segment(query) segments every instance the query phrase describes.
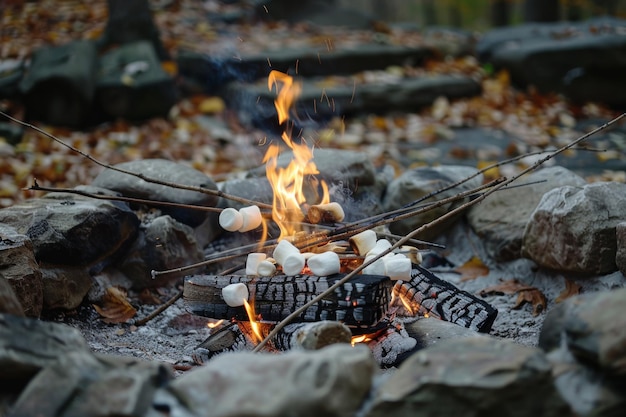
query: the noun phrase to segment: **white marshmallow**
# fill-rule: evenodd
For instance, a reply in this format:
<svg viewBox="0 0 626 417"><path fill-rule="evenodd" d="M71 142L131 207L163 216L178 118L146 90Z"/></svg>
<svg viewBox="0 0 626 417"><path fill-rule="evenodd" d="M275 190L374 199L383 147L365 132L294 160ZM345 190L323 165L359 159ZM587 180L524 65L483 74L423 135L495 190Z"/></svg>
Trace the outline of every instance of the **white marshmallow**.
<svg viewBox="0 0 626 417"><path fill-rule="evenodd" d="M364 268L362 271L363 274L372 275L385 275L385 267L383 259L381 258L382 259L378 259L371 264ZM366 257L364 262L368 262L374 257Z"/></svg>
<svg viewBox="0 0 626 417"><path fill-rule="evenodd" d="M243 219L243 222L241 226L238 230L240 232L246 232L255 229L261 225L262 221L262 216L259 207L255 205L251 205L253 206L242 207L239 211Z"/></svg>
<svg viewBox="0 0 626 417"><path fill-rule="evenodd" d="M274 275L276 271L276 266L271 261L267 260L262 260L258 265L257 269L257 273L259 276L263 276L265 277Z"/></svg>
<svg viewBox="0 0 626 417"><path fill-rule="evenodd" d="M358 255L365 256L376 244L377 234L372 230L366 230L353 236L348 240L353 249Z"/></svg>
<svg viewBox="0 0 626 417"><path fill-rule="evenodd" d="M381 239L376 242L376 243L374 247L367 252L367 257L371 256L375 256L387 250L392 246L390 242L385 239Z"/></svg>
<svg viewBox="0 0 626 417"><path fill-rule="evenodd" d="M294 275L300 274L305 265L305 259L303 255L299 252L290 254L285 258L281 264L284 274L289 276Z"/></svg>
<svg viewBox="0 0 626 417"><path fill-rule="evenodd" d="M221 227L225 230L232 232L239 230L243 224L243 217L240 212L233 208L226 208L220 213L219 218L219 223Z"/></svg>
<svg viewBox="0 0 626 417"><path fill-rule="evenodd" d="M246 265L246 269L245 271L246 275L258 275L258 265L268 257L265 253L251 253L247 256Z"/></svg>
<svg viewBox="0 0 626 417"><path fill-rule="evenodd" d="M334 252L329 251L320 254L316 254L312 256L307 260L307 264L312 273L317 276L326 276L334 274L339 273L341 268L339 256Z"/></svg>
<svg viewBox="0 0 626 417"><path fill-rule="evenodd" d="M294 254L300 254L299 249L295 247L292 243L284 239L278 243L273 252L273 257L277 262L278 264L283 265L285 260L289 255Z"/></svg>
<svg viewBox="0 0 626 417"><path fill-rule="evenodd" d="M395 255L390 257L384 257L383 262L385 270L383 275L387 276L392 280L397 280L410 281L411 279L412 264L410 259L403 255Z"/></svg>
<svg viewBox="0 0 626 417"><path fill-rule="evenodd" d="M241 283L235 283L227 286L222 289L222 296L227 305L231 307L238 307L244 305L244 301L248 301L249 293L248 288L245 284Z"/></svg>

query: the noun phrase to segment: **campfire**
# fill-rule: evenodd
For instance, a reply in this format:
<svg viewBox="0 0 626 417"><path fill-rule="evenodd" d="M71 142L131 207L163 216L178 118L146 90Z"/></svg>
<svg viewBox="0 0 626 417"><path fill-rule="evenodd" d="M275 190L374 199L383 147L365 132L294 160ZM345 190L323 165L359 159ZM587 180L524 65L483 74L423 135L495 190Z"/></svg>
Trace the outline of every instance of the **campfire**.
<svg viewBox="0 0 626 417"><path fill-rule="evenodd" d="M378 344L403 336L402 317L432 316L481 331L488 331L496 316L496 311L486 303L438 278L420 266L421 254L417 247L390 241L378 234L374 229L389 220L383 217L349 224L342 223L345 216L342 206L330 200L328 184L315 176L319 173L314 162L314 150L304 138L293 139L290 130L290 115L301 88L291 76L274 70L268 76L268 87L277 91L275 103L279 124L284 127L282 144L291 150L293 157L286 167L278 166L281 144L270 143L264 158L267 178L273 189L272 213L263 212L254 204L239 209L229 208L222 211L219 218L220 225L227 231L240 232L262 229L262 236L255 248L246 255L245 267L233 274L190 276L185 282L183 296L189 311L221 321L201 347L207 349L207 357L228 350L238 349L245 345L260 348L271 340L269 348L280 350L309 345L316 346L338 342ZM281 232L278 237L268 236L270 218ZM420 209L408 206L404 212L392 213L395 219Z"/></svg>

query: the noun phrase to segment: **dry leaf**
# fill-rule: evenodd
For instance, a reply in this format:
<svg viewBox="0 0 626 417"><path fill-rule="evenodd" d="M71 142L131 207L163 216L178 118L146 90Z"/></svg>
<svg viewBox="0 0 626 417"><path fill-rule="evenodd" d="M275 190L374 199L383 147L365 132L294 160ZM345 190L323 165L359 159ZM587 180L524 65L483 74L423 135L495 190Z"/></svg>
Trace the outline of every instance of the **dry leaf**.
<svg viewBox="0 0 626 417"><path fill-rule="evenodd" d="M580 285L570 280L565 279L565 283L566 287L558 296L555 301L557 303L564 301L564 300L580 293L581 287Z"/></svg>
<svg viewBox="0 0 626 417"><path fill-rule="evenodd" d="M530 303L533 307L533 316L536 316L545 310L547 304L545 295L541 291L534 287L523 284L516 279L505 281L500 284L486 288L480 291L480 295L494 294L512 294L519 293L513 309L519 309L525 303Z"/></svg>
<svg viewBox="0 0 626 417"><path fill-rule="evenodd" d="M103 317L103 321L107 323L124 323L136 315L136 310L127 300L125 291L116 287L109 287L106 292L101 301L101 306L93 305L97 312Z"/></svg>
<svg viewBox="0 0 626 417"><path fill-rule="evenodd" d="M480 291L480 295L482 296L490 294L514 294L521 291L530 290L535 288L521 283L516 279L511 279L513 280L508 280L496 285L488 287Z"/></svg>
<svg viewBox="0 0 626 417"><path fill-rule="evenodd" d="M523 290L519 292L518 297L514 306L513 305L513 309L519 309L525 303L530 303L532 306L533 316L536 316L542 312L546 310L546 298L544 294L536 288L531 289Z"/></svg>
<svg viewBox="0 0 626 417"><path fill-rule="evenodd" d="M158 305L162 304L162 302L149 288L145 288L139 293L138 297L140 302L144 304L153 305Z"/></svg>
<svg viewBox="0 0 626 417"><path fill-rule="evenodd" d="M475 279L481 276L489 275L489 269L478 257L474 256L464 264L461 266L456 268L455 271L461 274L461 281L466 281Z"/></svg>

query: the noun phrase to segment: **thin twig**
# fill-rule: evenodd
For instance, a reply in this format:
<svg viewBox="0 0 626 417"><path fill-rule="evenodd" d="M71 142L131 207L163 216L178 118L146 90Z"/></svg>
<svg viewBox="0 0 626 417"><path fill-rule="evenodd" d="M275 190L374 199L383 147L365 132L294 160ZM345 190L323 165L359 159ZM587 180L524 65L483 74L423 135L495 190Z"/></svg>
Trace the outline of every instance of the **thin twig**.
<svg viewBox="0 0 626 417"><path fill-rule="evenodd" d="M386 250L361 265L323 292L296 310L276 325L269 335L254 348L252 352L258 352L285 326L298 317L310 307L316 304L332 293L338 288L346 283L365 268L377 260L386 255L398 247L405 244L408 240L428 229L450 218L468 208L482 201L491 194L504 187L528 173L538 168L544 163L593 135L609 127L625 117L626 113L621 114L621 115L564 146L552 152L545 157L539 160L516 175L508 179L504 180L476 198L450 211L444 215L433 221L423 225L405 236Z"/></svg>
<svg viewBox="0 0 626 417"><path fill-rule="evenodd" d="M272 210L272 206L264 203L258 202L241 197L225 193L221 191L195 186L180 184L149 177L145 175L107 164L99 160L71 145L66 143L55 136L32 124L17 119L4 112L0 111L0 115L4 116L10 120L35 131L51 139L61 145L80 155L99 166L121 173L133 176L143 180L147 182L174 188L198 192L223 198L244 204L257 205L259 208Z"/></svg>
<svg viewBox="0 0 626 417"><path fill-rule="evenodd" d="M140 326L144 325L156 317L163 312L172 305L179 299L183 296L183 291L181 290L151 313L142 319L137 320L131 323L136 326Z"/></svg>

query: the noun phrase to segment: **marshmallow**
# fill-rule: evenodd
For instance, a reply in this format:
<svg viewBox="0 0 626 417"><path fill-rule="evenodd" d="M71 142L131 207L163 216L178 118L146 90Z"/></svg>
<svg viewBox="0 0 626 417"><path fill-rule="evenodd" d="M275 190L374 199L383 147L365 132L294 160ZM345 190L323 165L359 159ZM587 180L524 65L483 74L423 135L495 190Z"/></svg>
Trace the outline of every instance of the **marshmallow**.
<svg viewBox="0 0 626 417"><path fill-rule="evenodd" d="M276 266L271 261L267 260L263 260L258 264L257 271L256 271L259 276L263 276L265 277L274 275L276 271Z"/></svg>
<svg viewBox="0 0 626 417"><path fill-rule="evenodd" d="M381 239L377 241L376 242L375 246L368 251L366 256L375 256L387 250L392 246L390 242L385 239Z"/></svg>
<svg viewBox="0 0 626 417"><path fill-rule="evenodd" d="M322 222L341 222L345 218L345 214L341 205L336 202L332 202L326 204L312 205L309 209L307 213L308 218L311 223L316 224Z"/></svg>
<svg viewBox="0 0 626 417"><path fill-rule="evenodd" d="M284 275L296 275L301 273L305 265L305 259L303 255L299 252L290 254L285 258L281 264Z"/></svg>
<svg viewBox="0 0 626 417"><path fill-rule="evenodd" d="M244 305L244 301L248 301L249 293L248 288L245 284L241 283L235 283L227 286L222 289L222 296L227 305L231 307L238 307Z"/></svg>
<svg viewBox="0 0 626 417"><path fill-rule="evenodd" d="M410 259L403 255L395 255L390 257L384 257L383 262L385 270L383 275L388 276L391 280L395 280L410 281L411 279L412 264Z"/></svg>
<svg viewBox="0 0 626 417"><path fill-rule="evenodd" d="M300 254L299 249L295 247L292 243L284 239L278 243L273 252L273 257L277 262L278 264L283 265L285 260L289 254Z"/></svg>
<svg viewBox="0 0 626 417"><path fill-rule="evenodd" d="M385 276L385 265L383 259L378 259L366 267L362 270L362 274L371 275L378 275ZM367 263L368 259L366 259Z"/></svg>
<svg viewBox="0 0 626 417"><path fill-rule="evenodd" d="M403 254L410 259L412 263L417 264L421 264L422 260L422 258L421 254L417 248L416 247L404 245L399 248L399 253Z"/></svg>
<svg viewBox="0 0 626 417"><path fill-rule="evenodd" d="M268 257L265 253L250 253L247 257L245 273L248 275L258 275L258 265Z"/></svg>
<svg viewBox="0 0 626 417"><path fill-rule="evenodd" d="M246 232L255 229L261 225L262 221L262 216L259 207L255 205L251 205L253 206L242 207L239 211L243 219L243 223L238 230L240 232Z"/></svg>
<svg viewBox="0 0 626 417"><path fill-rule="evenodd" d="M348 240L352 248L357 255L365 256L376 244L377 234L372 230L366 230L353 236Z"/></svg>
<svg viewBox="0 0 626 417"><path fill-rule="evenodd" d="M307 264L309 268L314 275L321 276L326 276L334 274L339 273L341 268L339 256L334 252L323 252L325 253L317 254L312 256L308 259Z"/></svg>
<svg viewBox="0 0 626 417"><path fill-rule="evenodd" d="M238 230L242 227L243 223L243 217L240 212L233 208L226 208L220 213L219 218L219 223L222 228L230 232L233 232Z"/></svg>

